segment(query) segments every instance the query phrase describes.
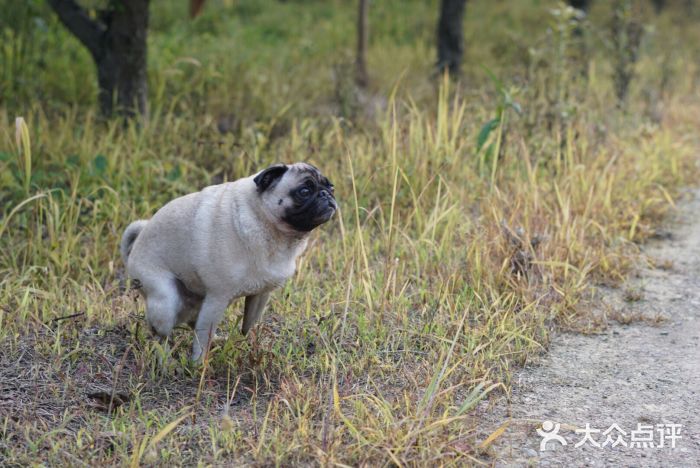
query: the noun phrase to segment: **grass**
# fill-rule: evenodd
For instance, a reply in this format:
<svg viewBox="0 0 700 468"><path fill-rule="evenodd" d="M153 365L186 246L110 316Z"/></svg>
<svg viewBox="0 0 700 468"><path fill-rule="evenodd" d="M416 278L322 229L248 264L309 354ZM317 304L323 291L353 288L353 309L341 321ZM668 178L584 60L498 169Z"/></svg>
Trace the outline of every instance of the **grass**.
<svg viewBox="0 0 700 468"><path fill-rule="evenodd" d="M608 9L599 5L584 28L588 50L582 59L572 18L550 2L470 3L466 23L465 75L456 83L431 76L433 30L437 8L424 2L372 2L369 65L373 86L369 91L355 90L345 71L351 61L353 6L342 2L210 2L202 18L187 23L184 3L154 1L150 51L151 116L142 127L100 122L93 111L95 90L89 58L40 5L30 2L46 29L20 29L13 40L26 42L22 61L7 47L2 58L15 60L13 74L3 75L0 130L0 464L211 465L407 465L488 463L488 446L499 434L485 438L478 417L490 396L509 391L512 370L545 350L552 331L560 327L589 331L601 326L589 313L596 284L620 285L640 254L636 245L654 232L679 196L679 188L696 180L700 106L697 99L697 27L679 4L657 18L640 12L647 26L626 106L617 108L606 38ZM275 161L313 161L335 183L341 216L315 234L293 280L273 296L263 323L248 337L240 336L240 304L234 306L220 329L221 336L204 367L189 364L190 331L175 332L172 360L160 367L163 350L146 330L142 303L128 287L117 251L120 234L130 220L149 216L170 199L215 182L239 178Z"/></svg>

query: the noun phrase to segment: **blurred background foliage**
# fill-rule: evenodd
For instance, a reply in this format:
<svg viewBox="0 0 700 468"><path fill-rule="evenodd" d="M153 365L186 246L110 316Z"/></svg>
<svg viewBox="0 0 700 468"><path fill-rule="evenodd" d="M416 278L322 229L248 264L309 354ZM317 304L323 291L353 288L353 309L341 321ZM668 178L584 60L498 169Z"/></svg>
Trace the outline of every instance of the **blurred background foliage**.
<svg viewBox="0 0 700 468"><path fill-rule="evenodd" d="M325 113L324 104L336 94L336 69L354 56L356 2L342 0L210 0L199 17L190 21L187 1L153 0L151 6L148 64L151 110L155 115L170 112L226 115L240 123L273 118L283 109L286 117ZM93 64L84 48L61 24L43 0L1 1L0 27L2 37L0 105L13 112L39 100L47 111L64 109L67 104L84 108L94 105L96 93ZM488 78L482 69L487 68L506 82L526 86L533 67L555 67L567 41L578 40L560 16L551 15L551 10L560 7L556 2L539 0L503 1L468 1L465 23L464 89L478 89ZM401 76L401 90L419 101L434 98L432 74L435 58L435 34L438 11L437 2L422 0L386 0L371 2L369 63L374 88L386 96ZM698 21L698 7L692 2L681 0L669 3L662 15L654 15L650 2L636 1L634 7L646 18L642 57L666 64L660 71L672 77L678 66L698 61L696 56L686 56L691 42L698 42L692 28L681 27ZM589 23L596 27L585 29L593 59L611 59L615 53L614 35L608 30L615 2L592 2ZM94 13L106 3L95 0L80 3ZM614 67L610 60L599 60L598 65ZM637 87L647 87L643 81Z"/></svg>

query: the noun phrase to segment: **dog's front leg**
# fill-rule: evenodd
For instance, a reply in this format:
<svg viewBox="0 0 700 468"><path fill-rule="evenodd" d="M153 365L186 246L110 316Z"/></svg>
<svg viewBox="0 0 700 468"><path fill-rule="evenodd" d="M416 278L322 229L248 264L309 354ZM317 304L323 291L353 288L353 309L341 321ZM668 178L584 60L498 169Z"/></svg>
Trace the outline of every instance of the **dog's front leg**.
<svg viewBox="0 0 700 468"><path fill-rule="evenodd" d="M246 296L245 300L243 324L242 325L242 332L245 336L250 329L260 318L267 302L270 294L269 292L265 292L252 296Z"/></svg>
<svg viewBox="0 0 700 468"><path fill-rule="evenodd" d="M203 302L195 327L195 334L192 351L192 361L197 362L201 362L210 345L212 339L228 305L228 299L212 295L207 295Z"/></svg>

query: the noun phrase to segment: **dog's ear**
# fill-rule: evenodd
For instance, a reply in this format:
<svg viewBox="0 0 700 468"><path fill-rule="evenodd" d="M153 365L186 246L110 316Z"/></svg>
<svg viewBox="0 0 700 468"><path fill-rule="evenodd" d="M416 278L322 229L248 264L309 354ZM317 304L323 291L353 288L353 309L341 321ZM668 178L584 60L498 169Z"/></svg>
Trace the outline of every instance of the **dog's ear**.
<svg viewBox="0 0 700 468"><path fill-rule="evenodd" d="M270 167L266 169L257 175L254 179L256 185L259 193L261 193L268 189L276 180L282 177L284 173L288 170L287 166L283 164L278 164Z"/></svg>

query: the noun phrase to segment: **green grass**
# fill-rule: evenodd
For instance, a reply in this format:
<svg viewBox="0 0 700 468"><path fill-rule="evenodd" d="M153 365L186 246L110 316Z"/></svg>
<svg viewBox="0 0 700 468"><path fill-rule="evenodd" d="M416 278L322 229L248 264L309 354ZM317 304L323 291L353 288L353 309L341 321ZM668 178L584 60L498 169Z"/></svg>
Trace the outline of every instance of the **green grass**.
<svg viewBox="0 0 700 468"><path fill-rule="evenodd" d="M645 22L656 27L646 35L627 107L615 108L606 28L607 8L592 11L585 79L571 23L550 13L550 2L470 2L466 24L465 75L453 84L432 76L435 6L427 2L372 2L369 60L372 89L360 93L347 75L352 58L354 6L348 2L211 1L197 21L187 22L185 2L153 1L149 61L151 114L145 125L126 127L96 119L94 73L88 57L39 3L33 4L46 29L19 30L31 46L10 74L3 75L0 111L0 223L0 464L97 464L420 465L488 462L488 448L479 432L478 402L509 390L512 370L546 349L551 332L559 326L587 332L603 326L589 313L595 284L620 284L639 256L637 244L653 233L685 184L695 182L700 106L695 96L700 75L697 29L679 5ZM294 278L273 296L263 322L249 338L239 335L240 305L232 307L205 367L188 363L191 332L179 329L174 336L173 359L159 366L163 351L146 329L142 301L128 288L117 252L120 233L131 220L152 215L166 201L220 180L233 180L278 160L314 162L334 182L342 213L315 234ZM17 142L14 117L23 116L29 131ZM5 42L3 60L20 60Z"/></svg>

